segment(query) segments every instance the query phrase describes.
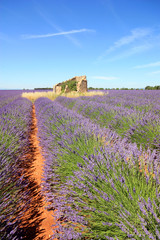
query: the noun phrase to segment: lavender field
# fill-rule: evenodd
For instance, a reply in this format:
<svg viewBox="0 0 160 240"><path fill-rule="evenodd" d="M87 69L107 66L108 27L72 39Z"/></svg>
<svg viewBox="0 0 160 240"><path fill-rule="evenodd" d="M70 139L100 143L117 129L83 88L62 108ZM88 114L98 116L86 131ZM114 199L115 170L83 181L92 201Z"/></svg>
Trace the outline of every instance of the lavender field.
<svg viewBox="0 0 160 240"><path fill-rule="evenodd" d="M59 96L53 101L47 98L39 98L33 103L27 99L20 96L21 92L6 92L0 91L0 159L1 166L0 173L0 239L25 239L21 221L22 217L31 202L26 201L29 189L23 168L23 157L29 146L29 135L32 116L32 106L35 105L40 145L45 159L43 179L43 192L48 202L48 211L56 209L53 222L57 221L53 226L54 231L50 239L72 240L77 239L113 239L117 240L132 239L141 240L160 239L160 91L152 90L111 90L102 96L70 98Z"/></svg>

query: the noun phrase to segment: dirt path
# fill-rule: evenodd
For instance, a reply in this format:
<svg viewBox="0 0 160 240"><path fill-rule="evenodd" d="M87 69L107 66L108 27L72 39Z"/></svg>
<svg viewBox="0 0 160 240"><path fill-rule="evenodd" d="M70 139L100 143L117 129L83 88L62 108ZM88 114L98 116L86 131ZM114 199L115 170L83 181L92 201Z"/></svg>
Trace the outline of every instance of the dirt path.
<svg viewBox="0 0 160 240"><path fill-rule="evenodd" d="M44 159L41 153L41 149L39 145L37 134L38 129L37 128L37 121L35 111L35 106L33 105L32 119L32 123L30 135L29 139L30 143L29 152L25 156L25 163L24 170L26 177L29 181L29 186L27 187L29 190L29 208L23 217L22 222L22 226L20 226L24 229L25 235L24 239L31 240L40 240L38 239L48 240L53 233L52 226L54 223L52 215L54 215L54 212L46 210L45 207L47 204L43 195L41 185L42 181L43 169Z"/></svg>

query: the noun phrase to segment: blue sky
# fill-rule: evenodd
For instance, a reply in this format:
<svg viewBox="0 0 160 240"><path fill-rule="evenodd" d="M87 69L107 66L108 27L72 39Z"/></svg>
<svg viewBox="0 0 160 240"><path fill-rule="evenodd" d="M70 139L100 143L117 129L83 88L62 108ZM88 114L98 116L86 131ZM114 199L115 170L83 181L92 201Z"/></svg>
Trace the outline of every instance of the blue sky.
<svg viewBox="0 0 160 240"><path fill-rule="evenodd" d="M154 86L160 84L160 0L54 0L0 0L0 89L21 89L25 88L32 89L36 87L52 87L57 83L79 75L86 75L89 87L119 88L124 87L143 88L148 85Z"/></svg>

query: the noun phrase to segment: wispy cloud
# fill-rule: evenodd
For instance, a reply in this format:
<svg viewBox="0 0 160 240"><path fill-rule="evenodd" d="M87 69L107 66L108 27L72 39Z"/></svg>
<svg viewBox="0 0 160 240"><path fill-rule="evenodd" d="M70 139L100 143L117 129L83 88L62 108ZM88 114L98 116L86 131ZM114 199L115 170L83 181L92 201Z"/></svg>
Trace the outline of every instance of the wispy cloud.
<svg viewBox="0 0 160 240"><path fill-rule="evenodd" d="M126 56L126 57L137 53L143 49L143 51L148 49L149 47L150 49L151 44L146 41L146 37L150 36L153 30L150 28L138 28L131 30L130 34L123 37L118 40L102 54L98 57L98 61L102 59L111 53L116 52L116 50L120 49L120 51L122 47L126 47L129 46L126 52L126 49L124 53L123 49L120 57L118 55L118 59L119 58ZM115 60L117 57L116 55ZM143 46L144 44L144 48Z"/></svg>
<svg viewBox="0 0 160 240"><path fill-rule="evenodd" d="M103 56L106 55L111 52L115 51L117 49L134 42L134 41L142 38L150 34L151 32L151 30L147 28L148 29L142 29L138 28L133 30L132 30L130 35L126 36L125 36L121 38L112 45L114 46L109 47L105 52L103 55Z"/></svg>
<svg viewBox="0 0 160 240"><path fill-rule="evenodd" d="M99 80L97 79L102 80L114 80L119 79L117 77L109 76L93 76L89 77L92 79L96 79Z"/></svg>
<svg viewBox="0 0 160 240"><path fill-rule="evenodd" d="M123 51L119 54L117 54L114 56L109 58L108 61L111 62L117 60L122 59L135 55L135 54L139 54L144 52L152 48L152 44L146 43L147 44L139 45L135 46Z"/></svg>
<svg viewBox="0 0 160 240"><path fill-rule="evenodd" d="M160 66L160 61L152 63L150 63L148 64L135 66L134 69L136 69L147 68Z"/></svg>
<svg viewBox="0 0 160 240"><path fill-rule="evenodd" d="M45 38L52 37L62 35L68 35L77 33L88 32L93 32L93 30L89 29L80 29L78 30L73 30L60 32L56 33L52 33L40 35L22 35L20 36L24 39L30 39Z"/></svg>
<svg viewBox="0 0 160 240"><path fill-rule="evenodd" d="M151 33L151 29L142 29L139 28L132 30L130 35L126 36L125 36L121 38L117 41L114 44L114 45L107 49L106 54L108 51L108 53L113 51L117 49L118 48L123 47L121 46L127 45L135 41L136 40L140 39L150 34Z"/></svg>

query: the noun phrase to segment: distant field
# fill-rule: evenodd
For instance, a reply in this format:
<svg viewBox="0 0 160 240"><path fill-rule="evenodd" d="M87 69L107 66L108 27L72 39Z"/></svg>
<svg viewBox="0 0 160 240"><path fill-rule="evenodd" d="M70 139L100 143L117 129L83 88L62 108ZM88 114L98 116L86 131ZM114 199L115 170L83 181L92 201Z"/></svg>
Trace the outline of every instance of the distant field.
<svg viewBox="0 0 160 240"><path fill-rule="evenodd" d="M48 203L47 207L48 211L54 211L52 233L51 239L74 240L93 239L97 240L110 239L134 239L139 240L160 239L160 90L109 90L100 92L95 91L82 95L76 93L57 96L50 91L44 92L0 91L0 211L0 238L5 240L24 239L29 235L31 227L36 237L40 234L41 222L36 220L34 228L30 220L24 225L23 220L29 208L33 208L30 196L37 194L37 190L40 186L33 187L26 173L26 169L30 169L32 175L34 158L25 158L31 153L36 152L30 142L30 137L33 130L33 110L35 109L34 119L36 116L35 127L38 131L39 145L44 158L43 180L42 184L43 188L42 194ZM36 214L40 217L39 203L35 203Z"/></svg>

